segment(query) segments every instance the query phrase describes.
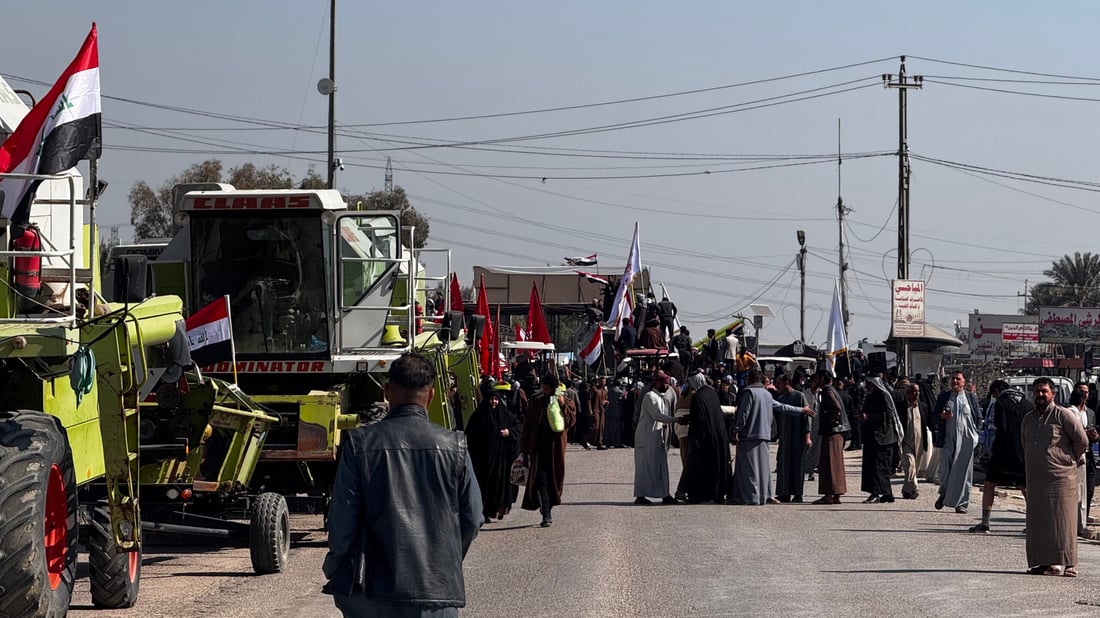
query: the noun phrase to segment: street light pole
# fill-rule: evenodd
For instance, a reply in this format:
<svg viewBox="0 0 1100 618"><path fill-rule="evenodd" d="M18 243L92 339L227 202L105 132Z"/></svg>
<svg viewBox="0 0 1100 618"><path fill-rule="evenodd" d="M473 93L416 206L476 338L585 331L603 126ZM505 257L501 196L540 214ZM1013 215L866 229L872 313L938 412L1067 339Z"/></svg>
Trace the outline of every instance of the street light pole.
<svg viewBox="0 0 1100 618"><path fill-rule="evenodd" d="M797 259L801 282L800 287L801 296L800 301L800 342L806 343L805 328L806 288L806 262L807 250L805 242L806 238L804 230L797 230L797 239L800 246L800 250Z"/></svg>

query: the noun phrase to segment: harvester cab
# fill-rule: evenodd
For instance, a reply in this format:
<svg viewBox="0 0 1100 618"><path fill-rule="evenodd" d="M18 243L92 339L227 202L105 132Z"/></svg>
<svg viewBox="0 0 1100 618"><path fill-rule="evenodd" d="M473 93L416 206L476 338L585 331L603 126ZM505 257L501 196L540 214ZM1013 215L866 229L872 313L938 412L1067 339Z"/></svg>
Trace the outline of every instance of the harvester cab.
<svg viewBox="0 0 1100 618"><path fill-rule="evenodd" d="M433 315L418 315L430 286L446 282L447 276L427 277L421 258L428 251L437 251L450 272L450 251L411 249L412 228L401 226L399 212L350 210L336 190L237 190L223 184L215 190L178 190L173 219L179 230L153 264L158 291L183 295L190 312L227 296L236 358L204 367L204 374L235 378L242 389L280 418L266 442L254 485L291 495L325 495L334 477L341 430L354 428L384 411L382 387L389 364L413 348L433 356L440 376L437 401L429 412L433 421L447 427L455 426L455 398L471 406L477 367L465 350L462 315L452 315L445 305ZM448 398L452 379L468 397Z"/></svg>

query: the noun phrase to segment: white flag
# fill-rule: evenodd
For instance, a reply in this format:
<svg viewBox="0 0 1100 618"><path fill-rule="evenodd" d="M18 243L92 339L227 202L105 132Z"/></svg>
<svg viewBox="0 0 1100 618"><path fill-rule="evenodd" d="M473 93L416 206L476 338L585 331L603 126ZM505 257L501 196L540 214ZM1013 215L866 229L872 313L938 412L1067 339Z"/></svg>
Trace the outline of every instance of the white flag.
<svg viewBox="0 0 1100 618"><path fill-rule="evenodd" d="M621 320L628 316L623 314L624 304L624 299L628 294L634 279L641 270L640 259L639 232L638 224L636 223L631 247L627 262L612 306L611 313L607 319L607 324L618 332L621 326Z"/></svg>
<svg viewBox="0 0 1100 618"><path fill-rule="evenodd" d="M827 367L831 373L835 375L835 356L847 352L848 348L844 326L843 316L840 299L839 283L835 282L834 291L828 329L827 348Z"/></svg>

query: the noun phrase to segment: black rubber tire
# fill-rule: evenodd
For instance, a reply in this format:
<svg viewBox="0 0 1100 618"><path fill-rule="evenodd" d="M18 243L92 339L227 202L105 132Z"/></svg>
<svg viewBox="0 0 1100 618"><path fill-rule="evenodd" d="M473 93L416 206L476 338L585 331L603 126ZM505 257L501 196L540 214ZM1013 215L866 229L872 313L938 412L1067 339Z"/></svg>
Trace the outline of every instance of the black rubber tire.
<svg viewBox="0 0 1100 618"><path fill-rule="evenodd" d="M289 512L285 499L281 494L266 492L258 495L254 502L250 523L250 554L253 567L257 574L279 573L286 569L289 554L290 532Z"/></svg>
<svg viewBox="0 0 1100 618"><path fill-rule="evenodd" d="M22 410L0 413L0 557L0 616L13 618L65 616L70 603L78 555L77 492L71 449L64 429L56 418L40 412ZM56 522L64 508L64 536L53 547L60 555L49 556L46 539L50 491L57 491L54 504Z"/></svg>
<svg viewBox="0 0 1100 618"><path fill-rule="evenodd" d="M129 552L120 549L111 530L110 515L106 506L97 506L91 510L91 522L87 530L87 546L92 600L96 608L117 609L133 607L137 600L139 591L142 556L141 551Z"/></svg>

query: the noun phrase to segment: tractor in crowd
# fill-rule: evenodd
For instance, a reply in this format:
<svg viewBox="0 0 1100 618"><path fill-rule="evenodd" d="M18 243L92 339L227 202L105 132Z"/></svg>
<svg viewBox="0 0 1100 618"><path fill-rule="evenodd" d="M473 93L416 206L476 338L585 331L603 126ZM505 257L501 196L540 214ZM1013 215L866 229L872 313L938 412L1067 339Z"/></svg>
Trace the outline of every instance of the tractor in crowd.
<svg viewBox="0 0 1100 618"><path fill-rule="evenodd" d="M97 608L126 608L136 603L141 577L143 531L153 530L229 536L252 548L253 565L259 574L284 570L290 538L286 504L282 495L251 493L251 477L270 428L277 420L233 385L200 375L191 362L181 297L168 295L153 296L145 256L129 256L117 262L111 292L103 291L95 215L96 201L104 185L97 181L94 161L86 193L84 176L73 168L57 175L0 174L0 182L27 187L25 191L4 191L0 196L26 194L25 209L0 208L13 218L0 217L0 617L60 616L68 612L81 544L87 551L91 598ZM23 120L28 109L0 77L0 138Z"/></svg>
<svg viewBox="0 0 1100 618"><path fill-rule="evenodd" d="M236 358L202 368L203 373L225 379L234 376L240 387L277 419L268 436L252 484L253 490L285 494L294 511L323 512L335 477L341 432L380 418L386 412L382 390L389 365L401 355L415 349L432 360L439 375L428 417L442 427L455 428L474 406L478 377L476 356L464 340L465 316L451 311L447 294L434 315L421 314L429 293L449 280L450 250L413 248L413 228L401 225L399 212L356 209L348 205L336 190L238 190L227 184L177 186L173 214L174 234L152 264L157 292L182 296L190 313L227 295ZM445 267L443 276L427 276L427 260Z"/></svg>

